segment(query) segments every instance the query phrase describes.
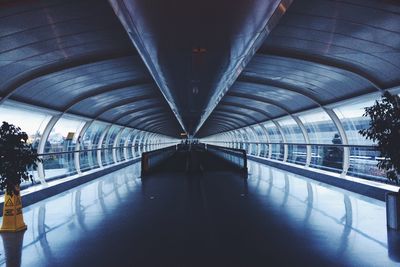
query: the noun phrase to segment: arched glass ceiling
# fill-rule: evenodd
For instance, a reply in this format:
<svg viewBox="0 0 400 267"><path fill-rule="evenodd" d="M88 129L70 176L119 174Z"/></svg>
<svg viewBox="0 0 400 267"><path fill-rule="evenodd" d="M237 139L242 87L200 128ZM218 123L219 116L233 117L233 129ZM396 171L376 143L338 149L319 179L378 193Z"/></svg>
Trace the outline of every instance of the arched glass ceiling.
<svg viewBox="0 0 400 267"><path fill-rule="evenodd" d="M178 136L180 129L175 117L169 108L130 41L108 2L104 0L66 1L57 0L44 2L20 1L2 6L0 10L0 104L8 99L50 109L57 112L74 114L126 126L134 124L136 128L149 131L156 129L150 123L157 111L159 120L166 122L157 126L157 132L172 136ZM134 123L134 118L139 118L143 124Z"/></svg>
<svg viewBox="0 0 400 267"><path fill-rule="evenodd" d="M253 118L265 121L328 105L360 96L393 88L400 85L400 4L396 1L385 1L371 0L367 1L353 0L336 1L324 0L296 0L269 35L261 47L229 90L199 132L199 137L203 137L235 128L253 124ZM216 118L222 118L217 114L227 109L239 119L232 119L228 122L215 122ZM225 125L223 130L218 124Z"/></svg>
<svg viewBox="0 0 400 267"><path fill-rule="evenodd" d="M286 57L294 57L337 67L351 71L364 77L383 89L393 87L399 84L400 78L400 54L399 50L400 34L400 6L398 1L368 1L352 0L340 1L318 0L300 0L293 3L287 13L267 39L260 51L262 53L280 55Z"/></svg>

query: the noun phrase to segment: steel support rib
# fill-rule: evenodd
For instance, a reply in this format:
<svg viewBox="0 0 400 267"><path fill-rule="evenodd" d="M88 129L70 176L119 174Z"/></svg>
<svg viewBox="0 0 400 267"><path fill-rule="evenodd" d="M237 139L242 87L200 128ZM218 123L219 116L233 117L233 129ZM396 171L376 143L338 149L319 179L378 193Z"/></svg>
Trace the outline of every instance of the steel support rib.
<svg viewBox="0 0 400 267"><path fill-rule="evenodd" d="M60 118L61 118L62 114L57 114L59 115L54 115L50 120L46 126L44 130L38 145L38 149L37 150L38 154L43 154L45 151L45 146L51 131ZM39 179L42 184L46 183L45 178L45 172L44 167L42 162L39 162L37 167L38 175Z"/></svg>
<svg viewBox="0 0 400 267"><path fill-rule="evenodd" d="M78 133L78 137L75 145L74 162L75 168L78 174L82 173L81 172L80 163L80 153L76 151L78 151L82 149L81 145L81 141L86 131L94 121L95 120L89 120L91 121L87 121L80 131Z"/></svg>
<svg viewBox="0 0 400 267"><path fill-rule="evenodd" d="M349 144L348 140L347 135L342 124L340 120L336 114L332 109L324 108L325 111L329 116L337 128L341 137L342 142L344 145L348 145ZM347 174L350 164L350 150L348 146L346 146L344 147L343 148L343 161L342 176L344 176Z"/></svg>

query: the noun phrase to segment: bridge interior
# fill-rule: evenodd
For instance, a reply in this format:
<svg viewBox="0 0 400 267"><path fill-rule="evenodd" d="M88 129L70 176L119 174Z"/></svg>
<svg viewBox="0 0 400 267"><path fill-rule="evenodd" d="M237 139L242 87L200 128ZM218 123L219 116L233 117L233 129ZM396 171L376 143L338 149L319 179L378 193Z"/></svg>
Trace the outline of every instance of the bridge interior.
<svg viewBox="0 0 400 267"><path fill-rule="evenodd" d="M235 172L223 171L189 175L184 172L172 171L154 174L144 179L140 179L140 164L137 163L25 208L24 215L29 228L18 236L2 236L3 245L9 246L17 254L22 252L22 266L229 266L261 266L272 264L279 266L396 266L392 259L399 257L396 237L387 232L384 219L385 213L384 203L275 168L249 161L249 176L247 180ZM5 262L4 255L0 255L1 263Z"/></svg>
<svg viewBox="0 0 400 267"><path fill-rule="evenodd" d="M385 91L400 96L400 3L395 0L290 0L214 1L172 0L0 0L0 120L20 126L43 161L30 170L34 181L23 181L21 186L28 231L19 235L2 235L3 245L0 249L0 263L20 266L112 266L116 263L126 266L205 266L265 266L269 262L284 266L391 266L399 263L400 237L386 228L384 192L398 192L400 187L376 166L382 157L376 143L361 136L358 131L370 126L363 110L378 100ZM143 154L156 150L176 148L183 142L197 142L231 151L242 151L248 159L248 179L219 157L194 149L177 152L146 178L142 177L139 162ZM350 188L340 189L327 184L350 184ZM353 190L364 195L348 191L360 186L369 189ZM323 176L324 182L308 179Z"/></svg>

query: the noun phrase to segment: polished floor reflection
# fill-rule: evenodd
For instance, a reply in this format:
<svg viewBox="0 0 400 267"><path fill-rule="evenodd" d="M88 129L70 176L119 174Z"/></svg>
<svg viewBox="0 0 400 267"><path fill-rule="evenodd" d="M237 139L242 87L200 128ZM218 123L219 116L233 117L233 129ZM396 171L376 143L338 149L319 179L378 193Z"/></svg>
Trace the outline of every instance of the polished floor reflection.
<svg viewBox="0 0 400 267"><path fill-rule="evenodd" d="M1 234L0 264L10 266L311 266L400 266L400 239L398 233L386 231L384 203L339 189L254 162L249 162L249 177L247 181L234 173L220 172L187 175L175 172L156 174L142 181L139 177L140 165L136 164L25 208L24 213L28 229L25 233L17 235Z"/></svg>

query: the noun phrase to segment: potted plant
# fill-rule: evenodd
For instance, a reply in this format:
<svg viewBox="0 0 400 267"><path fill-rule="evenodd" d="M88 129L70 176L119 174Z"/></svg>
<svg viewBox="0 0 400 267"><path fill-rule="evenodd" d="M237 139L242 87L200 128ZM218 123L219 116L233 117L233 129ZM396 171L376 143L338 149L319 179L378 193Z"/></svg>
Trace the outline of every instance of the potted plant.
<svg viewBox="0 0 400 267"><path fill-rule="evenodd" d="M386 91L382 96L381 101L376 101L373 106L365 108L365 113L362 115L370 118L369 128L361 130L358 132L365 137L377 143L377 147L381 154L381 158L378 163L378 168L385 171L388 179L394 183L399 184L400 166L400 97L397 95L393 95ZM396 230L400 229L400 209L399 192L394 193L389 193L386 195L387 221L388 227Z"/></svg>
<svg viewBox="0 0 400 267"><path fill-rule="evenodd" d="M29 174L28 169L30 167L37 168L37 162L41 161L38 157L37 153L28 142L28 135L24 132L22 132L20 128L6 122L3 122L0 128L0 190L6 190L5 195L3 209L3 220L0 232L14 232L24 230L27 228L23 220L22 211L22 206L20 192L20 185L23 180L33 180L33 176Z"/></svg>

